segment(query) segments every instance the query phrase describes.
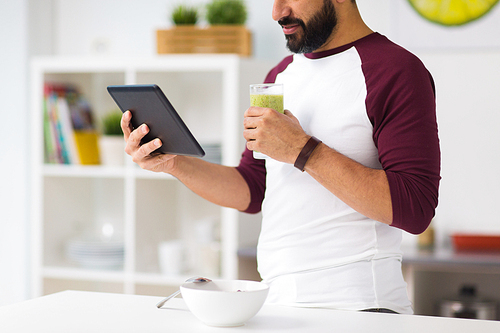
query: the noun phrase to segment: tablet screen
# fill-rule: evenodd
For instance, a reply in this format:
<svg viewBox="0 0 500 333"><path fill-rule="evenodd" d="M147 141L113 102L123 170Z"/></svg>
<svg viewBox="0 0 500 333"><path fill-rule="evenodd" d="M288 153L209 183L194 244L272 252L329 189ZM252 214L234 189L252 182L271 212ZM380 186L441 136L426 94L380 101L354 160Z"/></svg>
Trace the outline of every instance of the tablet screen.
<svg viewBox="0 0 500 333"><path fill-rule="evenodd" d="M147 143L158 137L162 142L162 146L152 153L159 153L202 157L206 154L160 88L156 85L152 84L147 85L116 85L107 87L108 91L122 112L130 110L132 114L132 125L134 129L138 127L144 123L148 125L150 132L142 139L141 144Z"/></svg>

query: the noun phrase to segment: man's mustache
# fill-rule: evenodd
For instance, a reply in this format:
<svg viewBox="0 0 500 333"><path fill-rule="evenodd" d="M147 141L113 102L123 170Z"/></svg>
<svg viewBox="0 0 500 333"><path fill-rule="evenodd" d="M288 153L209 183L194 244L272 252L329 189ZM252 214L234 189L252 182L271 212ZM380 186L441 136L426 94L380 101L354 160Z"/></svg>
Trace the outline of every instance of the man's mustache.
<svg viewBox="0 0 500 333"><path fill-rule="evenodd" d="M300 19L288 17L285 17L278 20L278 24L282 26L287 25L299 24L300 25L304 28L305 26L304 22Z"/></svg>

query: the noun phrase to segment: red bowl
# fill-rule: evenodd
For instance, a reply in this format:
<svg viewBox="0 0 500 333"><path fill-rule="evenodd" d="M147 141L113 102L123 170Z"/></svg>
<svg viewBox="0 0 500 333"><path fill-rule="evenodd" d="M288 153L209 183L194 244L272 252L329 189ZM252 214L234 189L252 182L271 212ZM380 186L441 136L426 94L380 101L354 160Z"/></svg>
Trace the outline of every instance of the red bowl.
<svg viewBox="0 0 500 333"><path fill-rule="evenodd" d="M456 233L451 236L455 250L460 251L500 251L500 235L493 235L471 234L464 234Z"/></svg>

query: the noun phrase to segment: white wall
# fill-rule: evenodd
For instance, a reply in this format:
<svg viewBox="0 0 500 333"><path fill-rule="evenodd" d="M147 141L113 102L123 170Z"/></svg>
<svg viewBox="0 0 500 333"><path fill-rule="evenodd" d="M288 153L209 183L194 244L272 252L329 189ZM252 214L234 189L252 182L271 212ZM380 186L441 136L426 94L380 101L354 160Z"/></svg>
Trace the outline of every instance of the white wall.
<svg viewBox="0 0 500 333"><path fill-rule="evenodd" d="M442 177L440 193L440 202L436 217L436 226L442 237L453 232L483 232L500 234L500 223L496 208L500 197L500 132L497 127L500 120L500 52L486 51L471 52L463 51L456 51L452 53L442 52L422 53L422 58L434 76L437 87L437 106L442 155Z"/></svg>
<svg viewBox="0 0 500 333"><path fill-rule="evenodd" d="M28 161L28 127L26 91L28 84L26 61L28 57L27 28L27 1L22 0L14 1L6 1L2 0L0 14L0 44L2 48L0 54L0 92L2 127L0 134L0 263L0 306L6 304L24 299L27 295L26 284L27 266L27 240L28 228L27 217L29 212L27 171Z"/></svg>
<svg viewBox="0 0 500 333"><path fill-rule="evenodd" d="M494 91L500 87L500 72L498 62L500 51L500 4L482 19L461 27L447 28L426 21L413 10L406 0L358 0L358 5L364 19L371 27L420 56L433 74L437 87L438 113L442 150L442 177L440 203L435 220L435 225L441 238L456 230L500 232L500 224L497 220L494 201L500 198L500 181L494 169L499 160L500 141L494 127L500 116L497 111L498 98ZM114 55L150 55L156 52L154 29L170 26L169 13L177 1L151 0L88 0L84 2L76 0L59 1L57 16L56 52L60 54L94 54L99 52ZM249 19L247 24L254 34L254 53L256 57L277 61L288 54L280 27L271 18L272 0L253 0L247 1L249 5ZM202 0L183 1L201 6L207 2ZM414 237L408 236L406 241L413 242ZM468 152L464 154L463 147L468 147Z"/></svg>
<svg viewBox="0 0 500 333"><path fill-rule="evenodd" d="M440 203L434 224L442 235L458 230L500 232L500 224L497 220L494 200L500 198L500 180L494 171L499 158L500 131L495 131L494 125L500 118L497 111L498 98L494 91L499 88L500 74L497 60L500 53L500 4L482 19L461 27L447 28L426 21L413 10L406 0L357 0L363 17L368 25L420 56L432 72L437 85L438 113L442 150L442 177ZM155 29L170 26L169 13L177 1L151 0L136 1L132 0L66 0L58 2L57 10L56 52L60 54L89 54L102 53L114 55L150 55L156 52ZM271 18L272 0L253 0L247 1L249 5L249 19L247 24L254 34L254 53L256 57L277 61L288 54L280 27ZM185 3L203 5L207 0L184 0ZM465 155L462 149L465 145L470 152Z"/></svg>
<svg viewBox="0 0 500 333"><path fill-rule="evenodd" d="M1 180L0 195L0 305L26 298L27 275L28 188L29 136L27 101L23 88L28 86L28 58L29 54L144 56L155 54L155 29L171 26L168 16L173 6L179 3L205 4L206 0L0 0L0 45L8 47L0 51L0 97L3 103L3 129L0 133L2 145L0 169ZM500 70L500 4L483 19L466 26L457 28L444 28L425 21L412 11L406 0L357 0L362 16L370 26L419 55L431 71L437 84L438 117L442 147L442 177L440 203L435 221L440 236L456 230L482 231L500 233L500 224L496 215L496 202L500 197L500 176L496 168L500 161L500 139L496 125L500 120L499 106ZM259 58L276 61L288 54L280 27L271 18L272 0L247 0L249 11L248 27L254 32L254 55ZM415 241L411 236L406 241Z"/></svg>
<svg viewBox="0 0 500 333"><path fill-rule="evenodd" d="M497 169L500 162L500 132L497 127L500 117L500 4L481 19L466 25L457 27L445 27L425 21L411 8L407 2L394 0L391 9L391 27L392 39L419 55L432 74L436 83L437 111L442 157L442 180L440 186L440 200L435 219L435 225L439 241L444 243L449 242L448 236L454 232L489 233L500 234L500 220L496 211L497 202L500 198L500 174Z"/></svg>
<svg viewBox="0 0 500 333"><path fill-rule="evenodd" d="M199 6L203 10L206 0L184 0L180 1L150 0L88 0L84 1L72 0L57 1L55 23L57 31L55 35L55 43L56 53L65 55L84 54L100 54L146 56L156 54L156 30L171 27L170 14L172 9L176 4L183 3ZM247 25L254 33L255 57L278 60L288 53L283 42L284 38L278 25L271 18L272 1L266 0L253 0L248 2L248 18ZM201 25L206 24L202 18Z"/></svg>

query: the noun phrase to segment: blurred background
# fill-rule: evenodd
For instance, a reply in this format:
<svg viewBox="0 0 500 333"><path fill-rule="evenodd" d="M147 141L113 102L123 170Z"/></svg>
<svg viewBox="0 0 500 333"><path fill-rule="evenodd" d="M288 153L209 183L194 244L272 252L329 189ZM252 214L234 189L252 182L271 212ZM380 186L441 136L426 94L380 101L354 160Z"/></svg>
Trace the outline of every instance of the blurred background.
<svg viewBox="0 0 500 333"><path fill-rule="evenodd" d="M33 204L30 195L31 136L30 123L30 62L33 57L51 56L130 57L151 57L156 55L156 30L172 27L170 15L178 0L0 0L0 99L1 103L0 158L0 306L30 298L30 209ZM442 155L442 177L439 206L433 224L436 234L436 243L445 246L450 242L449 235L458 232L500 234L500 219L497 209L500 198L500 132L497 127L500 117L500 6L496 6L482 18L463 26L447 27L424 20L405 0L357 0L358 6L368 25L419 56L433 75L437 88L438 118ZM271 19L272 0L252 0L246 2L248 9L247 27L253 34L253 58L275 64L288 54L280 26ZM416 244L416 236L405 235L404 243L410 246ZM183 0L182 3L203 6L207 1Z"/></svg>

